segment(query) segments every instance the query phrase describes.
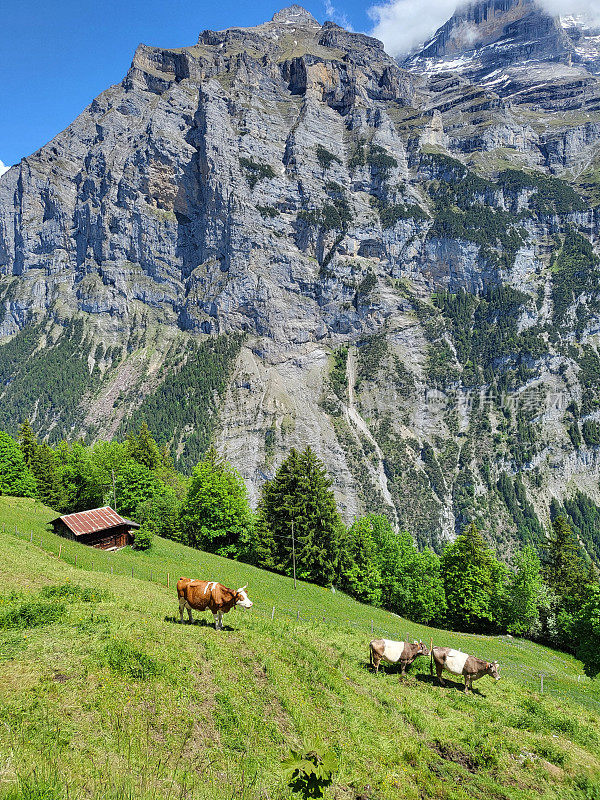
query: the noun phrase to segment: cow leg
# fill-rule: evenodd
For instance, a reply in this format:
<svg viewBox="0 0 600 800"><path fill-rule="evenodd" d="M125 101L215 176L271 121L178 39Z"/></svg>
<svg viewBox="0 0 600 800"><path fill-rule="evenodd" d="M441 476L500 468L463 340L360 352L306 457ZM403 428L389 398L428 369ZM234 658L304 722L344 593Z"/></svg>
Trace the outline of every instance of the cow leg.
<svg viewBox="0 0 600 800"><path fill-rule="evenodd" d="M469 689L468 688L468 682L469 680L467 675L465 673L464 680L464 692L467 693Z"/></svg>
<svg viewBox="0 0 600 800"><path fill-rule="evenodd" d="M187 609L188 619L189 624L193 624L193 622L192 609L190 605L187 605Z"/></svg>
<svg viewBox="0 0 600 800"><path fill-rule="evenodd" d="M218 613L218 617L219 629L222 630L223 630L223 612L219 610Z"/></svg>
<svg viewBox="0 0 600 800"><path fill-rule="evenodd" d="M400 677L405 677L406 675L406 663L407 662L403 661L401 663L401 672Z"/></svg>
<svg viewBox="0 0 600 800"><path fill-rule="evenodd" d="M185 600L182 596L179 600L180 621L180 624L183 624L183 620L185 604Z"/></svg>
<svg viewBox="0 0 600 800"><path fill-rule="evenodd" d="M445 682L442 676L442 673L443 669L440 665L436 664L436 670L437 678L441 686L445 686Z"/></svg>
<svg viewBox="0 0 600 800"><path fill-rule="evenodd" d="M215 623L215 630L219 630L219 620L218 613L213 612L214 619Z"/></svg>

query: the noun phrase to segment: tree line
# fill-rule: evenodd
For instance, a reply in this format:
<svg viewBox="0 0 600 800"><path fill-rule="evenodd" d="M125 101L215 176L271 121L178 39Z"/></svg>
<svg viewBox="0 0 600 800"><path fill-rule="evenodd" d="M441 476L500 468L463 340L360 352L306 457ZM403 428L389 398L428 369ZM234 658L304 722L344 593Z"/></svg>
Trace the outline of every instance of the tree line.
<svg viewBox="0 0 600 800"><path fill-rule="evenodd" d="M499 559L472 523L438 555L431 549L418 550L409 531L396 531L387 516L369 513L346 527L339 513L326 469L309 446L302 452L292 449L271 480L265 481L256 511L251 508L245 483L235 469L211 447L188 477L176 472L168 448L158 446L145 423L123 441L100 442L90 445L62 442L53 448L37 439L26 419L16 441L0 430L0 493L35 497L63 514L108 505L141 523L133 546L142 549L150 547L155 534L187 545L283 574L326 586L332 585L363 602L376 605L420 623L479 633L505 633L530 638L577 654L591 675L600 672L600 586L597 569L587 558L565 517L557 514L541 547L526 546L512 554L510 565Z"/></svg>

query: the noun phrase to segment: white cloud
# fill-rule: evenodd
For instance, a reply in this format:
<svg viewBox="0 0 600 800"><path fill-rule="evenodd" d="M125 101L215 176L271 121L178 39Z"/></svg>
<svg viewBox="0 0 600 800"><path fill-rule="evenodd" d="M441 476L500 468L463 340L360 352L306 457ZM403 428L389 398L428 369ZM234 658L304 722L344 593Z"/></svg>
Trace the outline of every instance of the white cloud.
<svg viewBox="0 0 600 800"><path fill-rule="evenodd" d="M353 31L354 30L346 14L336 8L330 0L325 0L324 7L325 5L325 12L327 19L332 21L349 31Z"/></svg>
<svg viewBox="0 0 600 800"><path fill-rule="evenodd" d="M422 0L388 0L379 4L373 5L366 11L375 24L370 34L383 41L387 51L393 55L406 54L414 48L430 39L438 28L444 24L453 14L457 6L464 4L453 0L429 0L426 5ZM600 24L599 0L540 0L540 4L549 12L556 15L583 14L590 16L594 24Z"/></svg>
<svg viewBox="0 0 600 800"><path fill-rule="evenodd" d="M0 159L0 176L6 172L11 167L6 166Z"/></svg>
<svg viewBox="0 0 600 800"><path fill-rule="evenodd" d="M374 5L366 11L375 24L370 34L381 40L390 54L398 55L407 53L416 46L424 42L432 36L434 32L450 18L454 12L457 4L456 0L431 0L426 5L420 0L392 0L378 5Z"/></svg>
<svg viewBox="0 0 600 800"><path fill-rule="evenodd" d="M541 0L541 4L551 13L564 15L575 14L584 14L591 18L594 23L600 24L600 10L598 6L598 0Z"/></svg>

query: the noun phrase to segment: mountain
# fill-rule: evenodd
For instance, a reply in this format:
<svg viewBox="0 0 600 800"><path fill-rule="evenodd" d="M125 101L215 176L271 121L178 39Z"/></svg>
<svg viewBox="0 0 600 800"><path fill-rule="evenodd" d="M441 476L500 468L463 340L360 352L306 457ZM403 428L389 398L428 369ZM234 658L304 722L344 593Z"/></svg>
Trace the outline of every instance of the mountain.
<svg viewBox="0 0 600 800"><path fill-rule="evenodd" d="M573 46L570 39L560 24L560 20L550 15L533 0L485 0L460 6L452 17L439 29L431 40L407 62L412 66L421 65L426 69L438 71L447 68L457 68L462 72L477 78L496 70L512 66L523 67L526 62L540 61L562 63L570 63L573 52Z"/></svg>
<svg viewBox="0 0 600 800"><path fill-rule="evenodd" d="M383 510L412 531L419 543L438 547L472 518L507 556L514 541L537 541L551 511L568 510L591 556L599 557L600 449L600 261L597 253L600 197L600 84L592 61L576 54L592 51L593 30L577 21L564 25L526 0L488 0L457 14L422 52L398 65L376 40L315 19L300 6L291 6L259 26L202 32L194 45L171 50L140 45L124 81L104 91L63 133L0 177L0 427L14 432L25 414L50 441L83 436L90 440L122 433L145 418L158 439L170 444L181 468L189 469L213 440L245 477L254 497L290 447L310 444L326 462L346 519L366 510Z"/></svg>
<svg viewBox="0 0 600 800"><path fill-rule="evenodd" d="M584 65L587 69L595 74L600 74L600 19L595 20L583 15L568 15L561 18L561 25L571 42L573 50L573 60Z"/></svg>

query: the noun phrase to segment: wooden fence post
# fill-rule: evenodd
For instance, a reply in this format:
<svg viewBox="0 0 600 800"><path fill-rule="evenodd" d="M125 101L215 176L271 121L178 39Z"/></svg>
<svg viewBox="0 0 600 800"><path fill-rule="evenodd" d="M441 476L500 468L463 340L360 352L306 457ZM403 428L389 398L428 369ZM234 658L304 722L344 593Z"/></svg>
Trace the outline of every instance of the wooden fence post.
<svg viewBox="0 0 600 800"><path fill-rule="evenodd" d="M33 530L30 534L30 543L32 543L33 539ZM15 526L15 533L17 533L17 530Z"/></svg>
<svg viewBox="0 0 600 800"><path fill-rule="evenodd" d="M170 588L170 573L167 573L167 588Z"/></svg>
<svg viewBox="0 0 600 800"><path fill-rule="evenodd" d="M373 635L374 629L374 624L372 619L371 621L371 635Z"/></svg>
<svg viewBox="0 0 600 800"><path fill-rule="evenodd" d="M113 566L111 563L110 572L112 576L113 574Z"/></svg>
<svg viewBox="0 0 600 800"><path fill-rule="evenodd" d="M131 576L133 579L134 575L134 568L132 565L131 572Z"/></svg>
<svg viewBox="0 0 600 800"><path fill-rule="evenodd" d="M272 607L271 617L271 621L273 621L275 612L275 606Z"/></svg>
<svg viewBox="0 0 600 800"><path fill-rule="evenodd" d="M300 612L298 609L297 614L297 621L301 620L300 619Z"/></svg>
<svg viewBox="0 0 600 800"><path fill-rule="evenodd" d="M60 560L61 556L62 548L62 543L59 543L59 550L58 557Z"/></svg>

